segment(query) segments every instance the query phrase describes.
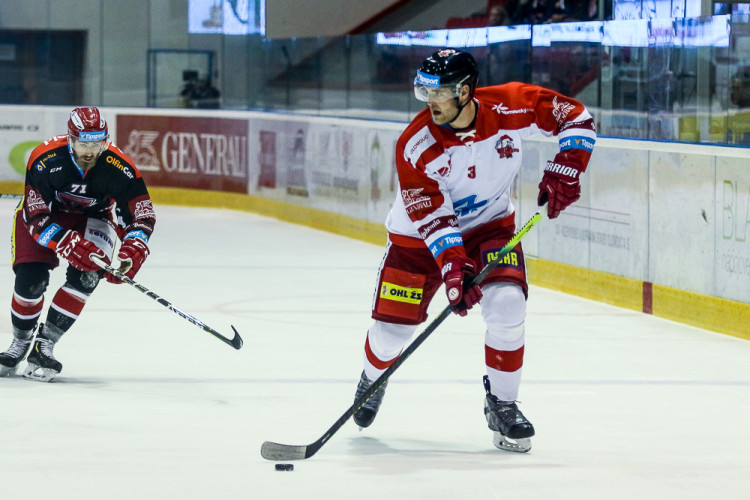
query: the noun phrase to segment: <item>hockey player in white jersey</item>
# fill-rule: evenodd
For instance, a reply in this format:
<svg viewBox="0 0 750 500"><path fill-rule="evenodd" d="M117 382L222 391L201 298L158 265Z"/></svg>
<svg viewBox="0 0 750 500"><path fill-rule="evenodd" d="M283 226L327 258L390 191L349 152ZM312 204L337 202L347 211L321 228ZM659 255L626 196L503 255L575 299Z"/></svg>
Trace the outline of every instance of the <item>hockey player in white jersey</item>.
<svg viewBox="0 0 750 500"><path fill-rule="evenodd" d="M450 303L456 313L463 316L478 302L485 322L485 415L497 448L521 452L530 450L534 427L517 406L524 352L526 300L528 291L522 246L517 245L479 286L467 287L471 280L514 235L515 217L510 191L521 164L521 140L532 135L558 136L560 152L548 161L539 186L538 204L546 206L550 220L580 198L580 177L586 169L596 138L594 118L580 102L543 87L518 82L477 89L478 68L470 53L444 48L425 59L413 84L416 97L427 104L400 136L395 150L400 192L385 222L389 236L371 312L374 321L367 334L364 347L364 367L355 397L359 398L396 359L427 315L428 304L443 283ZM371 425L385 396L385 384L353 416L360 428Z"/></svg>

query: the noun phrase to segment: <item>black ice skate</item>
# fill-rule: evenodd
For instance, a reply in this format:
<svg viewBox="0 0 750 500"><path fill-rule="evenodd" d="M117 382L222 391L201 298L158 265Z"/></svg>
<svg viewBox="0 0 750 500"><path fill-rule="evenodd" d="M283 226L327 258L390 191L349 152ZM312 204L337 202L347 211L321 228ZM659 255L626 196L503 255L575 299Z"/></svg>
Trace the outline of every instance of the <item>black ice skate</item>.
<svg viewBox="0 0 750 500"><path fill-rule="evenodd" d="M368 427L372 423L376 416L382 401L388 381L387 381L353 414L353 419L360 429ZM373 382L368 379L363 370L355 395L355 402L366 392Z"/></svg>
<svg viewBox="0 0 750 500"><path fill-rule="evenodd" d="M44 326L43 324L32 350L27 359L28 365L23 374L23 377L38 381L49 382L62 371L62 364L54 358L53 353L54 342L44 335Z"/></svg>
<svg viewBox="0 0 750 500"><path fill-rule="evenodd" d="M34 338L34 332L32 331L28 339L20 339L15 337L7 351L0 353L0 376L11 376L15 375L21 363L26 357L31 349Z"/></svg>
<svg viewBox="0 0 750 500"><path fill-rule="evenodd" d="M494 431L493 443L497 448L505 450L524 453L531 449L531 438L535 433L533 426L520 411L514 401L502 401L490 393L490 385L488 377L484 375L484 384L486 392L485 407L484 412L490 429Z"/></svg>

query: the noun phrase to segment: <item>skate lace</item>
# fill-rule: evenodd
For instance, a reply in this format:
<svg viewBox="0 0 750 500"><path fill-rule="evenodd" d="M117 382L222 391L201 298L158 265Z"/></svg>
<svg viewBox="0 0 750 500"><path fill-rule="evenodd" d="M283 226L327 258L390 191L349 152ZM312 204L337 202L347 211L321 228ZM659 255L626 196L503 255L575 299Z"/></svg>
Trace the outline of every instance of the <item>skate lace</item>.
<svg viewBox="0 0 750 500"><path fill-rule="evenodd" d="M31 342L31 339L27 340L23 340L15 338L12 343L7 352L11 357L17 357L23 355L26 351Z"/></svg>
<svg viewBox="0 0 750 500"><path fill-rule="evenodd" d="M361 407L377 410L382 401L387 383L386 383L373 393L373 394ZM358 400L369 388L374 383L363 377L359 382L355 396Z"/></svg>
<svg viewBox="0 0 750 500"><path fill-rule="evenodd" d="M54 344L51 340L44 338L38 338L39 346L39 350L41 354L49 358L54 359L53 352L53 348Z"/></svg>
<svg viewBox="0 0 750 500"><path fill-rule="evenodd" d="M491 411L498 417L505 422L513 422L519 417L524 418L515 401L502 401L493 396L490 397L491 407Z"/></svg>

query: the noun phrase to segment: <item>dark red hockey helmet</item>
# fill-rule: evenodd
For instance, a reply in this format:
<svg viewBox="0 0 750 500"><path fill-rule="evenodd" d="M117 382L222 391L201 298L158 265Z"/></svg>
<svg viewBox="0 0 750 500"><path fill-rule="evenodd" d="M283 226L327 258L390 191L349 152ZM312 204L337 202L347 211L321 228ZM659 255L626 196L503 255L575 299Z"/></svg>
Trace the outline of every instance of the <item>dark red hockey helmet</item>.
<svg viewBox="0 0 750 500"><path fill-rule="evenodd" d="M109 137L108 128L107 124L96 107L86 107L84 108L76 108L71 112L68 124L68 133L71 137L83 142L96 141L106 141Z"/></svg>

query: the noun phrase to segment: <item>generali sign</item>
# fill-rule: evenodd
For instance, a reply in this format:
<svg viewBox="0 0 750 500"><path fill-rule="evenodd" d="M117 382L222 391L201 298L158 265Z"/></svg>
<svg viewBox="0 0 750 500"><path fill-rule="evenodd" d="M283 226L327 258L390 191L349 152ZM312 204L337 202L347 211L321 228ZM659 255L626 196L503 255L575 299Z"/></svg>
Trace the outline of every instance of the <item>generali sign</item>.
<svg viewBox="0 0 750 500"><path fill-rule="evenodd" d="M116 143L135 163L148 185L239 192L246 193L248 182L248 141L249 125L247 120L143 115L118 115Z"/></svg>

